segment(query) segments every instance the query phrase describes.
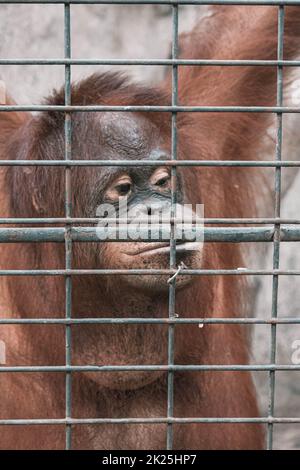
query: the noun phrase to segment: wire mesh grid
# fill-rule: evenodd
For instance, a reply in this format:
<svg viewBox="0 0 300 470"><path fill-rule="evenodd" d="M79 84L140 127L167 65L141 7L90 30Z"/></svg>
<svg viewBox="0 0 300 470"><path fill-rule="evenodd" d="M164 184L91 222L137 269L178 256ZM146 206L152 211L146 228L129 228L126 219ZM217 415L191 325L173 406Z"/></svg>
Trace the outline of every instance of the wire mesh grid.
<svg viewBox="0 0 300 470"><path fill-rule="evenodd" d="M300 324L300 319L295 317L283 318L278 317L278 294L279 276L300 276L300 270L280 270L280 245L282 241L300 241L300 220L281 218L281 169L289 167L300 167L299 161L282 161L282 117L284 113L300 113L300 107L283 106L283 67L300 66L300 60L283 60L284 20L284 5L300 5L300 0L117 0L0 0L0 4L64 4L64 59L0 59L0 65L65 65L65 106L35 105L30 106L0 105L0 111L58 111L65 114L65 159L52 161L2 160L0 166L62 166L65 172L65 218L0 218L0 224L0 242L60 242L65 244L65 269L49 270L0 270L0 276L65 276L65 318L0 318L0 325L19 324L61 324L65 326L65 366L10 366L0 367L0 372L60 372L65 374L65 419L0 419L0 425L16 425L55 424L65 426L66 449L72 449L72 425L93 424L165 423L167 427L166 446L168 450L173 448L173 423L262 423L268 426L267 449L273 449L273 425L281 423L300 423L300 417L275 417L274 412L276 371L300 371L300 366L276 364L276 329L279 324ZM270 318L177 318L175 311L176 279L176 247L175 224L171 224L169 269L72 269L72 241L99 241L94 228L72 226L77 223L96 223L98 219L72 217L72 166L152 166L165 165L171 167L171 218L175 223L176 187L177 167L196 166L223 167L264 167L275 168L275 209L273 218L228 219L223 218L209 219L204 221L219 227L204 227L205 241L224 242L269 242L273 244L273 269L185 269L180 275L201 276L205 275L272 276L272 310ZM71 48L71 19L70 12L72 4L163 4L172 6L172 52L170 60L130 60L72 59ZM180 5L274 5L278 6L278 33L277 60L184 60L178 58L178 9ZM131 112L135 111L172 113L172 146L171 159L159 162L134 160L96 161L72 160L72 112L112 111ZM237 112L274 113L277 118L276 155L274 161L177 160L177 116L179 112ZM156 418L100 418L86 419L72 418L72 373L80 371L110 372L117 371L152 371L164 370L168 373L167 388L167 416ZM268 416L252 418L214 418L204 417L174 418L174 372L179 371L208 371L266 371L269 375L269 395ZM173 276L169 286L169 318L72 318L72 276L92 275L149 275L166 274ZM162 65L172 67L172 106L72 106L71 93L71 65L142 65L147 66ZM71 326L78 324L121 324L168 324L168 361L167 365L89 366L72 366L72 347ZM252 66L277 67L277 101L275 107L251 106L178 106L178 66L200 66L219 65L231 67L248 65ZM174 331L177 324L264 324L270 326L270 363L265 365L175 365L174 360ZM31 228L1 228L10 224L32 224ZM50 228L34 228L35 224L55 225ZM243 224L243 227L222 227L222 224ZM246 224L261 225L261 227L245 227ZM65 227L54 227L63 223Z"/></svg>

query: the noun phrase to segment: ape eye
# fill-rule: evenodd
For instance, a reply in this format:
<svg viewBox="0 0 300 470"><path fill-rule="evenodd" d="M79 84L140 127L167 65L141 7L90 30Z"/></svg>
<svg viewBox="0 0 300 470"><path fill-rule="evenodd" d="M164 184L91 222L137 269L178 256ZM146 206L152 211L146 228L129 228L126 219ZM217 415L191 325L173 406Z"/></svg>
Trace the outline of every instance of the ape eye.
<svg viewBox="0 0 300 470"><path fill-rule="evenodd" d="M151 184L160 188L161 189L165 189L170 187L170 175L169 171L165 168L158 168L153 174L150 179Z"/></svg>
<svg viewBox="0 0 300 470"><path fill-rule="evenodd" d="M113 201L117 201L119 198L123 198L129 196L132 190L132 182L129 176L125 175L112 182L114 183L110 185L110 186L105 193L105 197Z"/></svg>
<svg viewBox="0 0 300 470"><path fill-rule="evenodd" d="M126 184L121 184L116 186L115 188L118 193L120 196L124 196L128 195L131 191L131 184L129 183L124 183Z"/></svg>
<svg viewBox="0 0 300 470"><path fill-rule="evenodd" d="M161 187L165 187L169 181L169 176L165 176L167 177L160 178L155 184L157 186Z"/></svg>

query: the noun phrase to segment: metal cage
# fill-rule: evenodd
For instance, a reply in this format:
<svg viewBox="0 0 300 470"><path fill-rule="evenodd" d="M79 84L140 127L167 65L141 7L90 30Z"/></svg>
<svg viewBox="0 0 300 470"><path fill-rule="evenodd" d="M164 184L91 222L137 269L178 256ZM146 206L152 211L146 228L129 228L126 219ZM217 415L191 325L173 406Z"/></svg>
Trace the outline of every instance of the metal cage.
<svg viewBox="0 0 300 470"><path fill-rule="evenodd" d="M280 276L300 276L300 270L280 270L280 245L282 241L293 242L300 241L300 219L282 219L280 210L281 192L281 168L300 167L300 161L281 160L283 113L300 113L300 107L283 106L283 67L300 66L300 61L283 60L284 5L300 5L300 0L67 0L0 0L0 4L64 4L64 59L0 59L0 65L63 65L65 70L65 106L34 106L0 105L0 111L59 111L65 115L65 160L51 161L1 160L0 166L59 166L65 168L65 218L42 218L38 219L20 218L0 218L0 225L33 225L25 228L0 228L0 242L64 242L66 258L65 269L55 270L0 270L0 276L63 276L65 280L65 318L0 319L0 324L65 324L65 366L28 366L0 367L0 372L59 372L65 375L66 406L64 419L0 419L0 425L16 425L55 424L65 426L66 449L72 449L72 425L91 424L167 423L166 449L173 449L173 423L265 423L268 429L267 448L272 449L273 425L279 423L300 423L300 417L274 417L275 379L276 371L300 371L300 365L290 365L276 364L276 330L278 324L300 324L300 317L283 318L277 317L278 305L278 285ZM135 269L131 270L72 270L72 241L98 241L94 228L74 227L75 223L93 223L97 219L78 219L72 217L71 198L71 167L76 166L151 166L164 164L171 167L171 178L175 181L177 167L187 166L234 167L273 167L275 171L275 212L273 218L241 219L209 219L204 221L217 227L204 228L206 241L225 242L268 242L273 244L273 268L261 270L243 269L217 270L184 270L181 274L200 276L204 275L271 276L273 280L272 295L272 311L269 319L251 318L204 318L182 319L175 317L175 300L176 282L171 280L169 290L169 318L154 319L150 318L98 318L78 319L72 318L71 296L72 292L72 277L77 275L152 274L167 274L171 276L176 273L176 242L173 225L170 241L171 245L170 266L168 270ZM71 22L70 11L73 4L163 4L172 6L172 54L169 60L131 60L71 59ZM278 43L277 60L178 60L178 10L180 5L278 5ZM135 111L172 113L172 160L155 162L141 161L98 161L72 160L71 139L72 124L71 115L75 112L110 111L130 112ZM215 161L207 160L195 161L177 160L177 116L179 112L272 113L277 117L276 155L273 161ZM87 371L148 371L161 370L168 371L168 392L167 415L159 418L91 419L72 419L72 372ZM175 418L173 411L173 376L179 370L216 371L267 371L269 375L269 397L268 416L256 418ZM72 65L120 65L167 66L172 68L172 106L71 106L71 71ZM142 323L168 324L168 361L167 365L101 366L72 366L72 348L71 325L85 323L95 324ZM252 66L277 66L277 105L272 107L214 106L179 106L177 101L178 89L178 66L200 66L219 65L231 67L247 65ZM231 324L264 324L270 326L271 340L271 353L268 365L175 365L174 360L174 332L176 325L184 323ZM46 228L34 228L41 223L50 226ZM172 206L175 202L175 193L172 189ZM260 225L260 227L245 227L246 224ZM237 227L224 227L228 223Z"/></svg>

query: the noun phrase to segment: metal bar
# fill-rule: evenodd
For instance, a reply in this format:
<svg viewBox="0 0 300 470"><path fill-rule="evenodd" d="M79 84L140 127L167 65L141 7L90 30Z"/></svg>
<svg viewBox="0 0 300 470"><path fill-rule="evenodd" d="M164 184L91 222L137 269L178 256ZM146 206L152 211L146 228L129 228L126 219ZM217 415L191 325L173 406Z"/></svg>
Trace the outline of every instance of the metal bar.
<svg viewBox="0 0 300 470"><path fill-rule="evenodd" d="M71 4L109 4L126 5L130 4L137 5L149 4L178 5L258 5L298 5L300 4L299 0L67 0L70 5ZM0 4L65 4L66 0L0 0Z"/></svg>
<svg viewBox="0 0 300 470"><path fill-rule="evenodd" d="M73 275L71 276L112 275L160 275L171 276L176 274L177 270L165 269L68 269L44 269L36 270L32 269L14 270L2 269L0 272L0 277L3 276L66 276ZM274 274L281 276L300 276L300 270L277 270L273 269L265 270L257 270L240 267L242 268L230 269L182 269L180 272L180 276L186 275L191 276L213 276L220 275L257 276L274 276Z"/></svg>
<svg viewBox="0 0 300 470"><path fill-rule="evenodd" d="M71 17L70 4L65 2L64 9L64 50L66 59L71 57ZM65 215L66 219L72 216L72 184L71 177L72 167L66 166L65 169ZM71 143L72 139L72 117L70 113L66 111L65 116L65 159L68 163L72 158L72 147ZM72 412L72 379L71 372L67 371L65 379L65 409L66 419L70 419ZM72 269L72 245L71 228L67 221L64 233L65 245L65 266L67 270ZM67 275L65 279L65 314L66 320L70 320L72 316L72 279L71 275ZM71 364L71 359L72 355L71 350L72 345L71 330L71 325L67 323L65 329L65 363L68 368ZM71 65L65 64L65 106L71 106ZM66 424L66 450L70 450L72 446L72 429L70 424Z"/></svg>
<svg viewBox="0 0 300 470"><path fill-rule="evenodd" d="M120 106L92 105L88 106L80 105L69 106L67 105L0 105L0 112L27 112L31 111L48 112L67 112L71 113L76 112L156 112L178 113L180 112L187 113L193 112L204 113L280 113L300 113L300 107L286 106L213 106L171 106L142 106L124 105Z"/></svg>
<svg viewBox="0 0 300 470"><path fill-rule="evenodd" d="M278 35L277 58L280 61L283 57L284 17L284 6L278 6ZM274 217L279 218L281 214L281 168L277 167L275 170L275 204ZM280 259L280 253L281 231L279 224L275 224L275 229L273 243L273 269L279 269ZM282 125L282 114L278 112L277 117L276 150L276 161L281 161L282 157L282 136L283 132ZM270 371L269 376L269 397L268 414L271 418L274 414L275 396L275 371ZM277 274L274 274L272 284L272 319L276 319L278 315L278 296L279 278ZM282 106L283 98L283 71L282 66L277 66L277 100L276 104L278 107ZM276 338L277 324L272 322L271 327L270 363L276 363ZM273 445L273 423L268 423L267 449L272 451Z"/></svg>
<svg viewBox="0 0 300 470"><path fill-rule="evenodd" d="M225 224L262 225L266 224L295 225L300 225L300 219L276 218L205 218L201 219L200 217L196 220L204 224ZM96 224L99 222L99 218L79 218L71 217L69 218L0 218L0 224L6 225L31 224L33 225L38 224L48 225L55 224L61 224L65 225L66 223L73 224ZM116 219L107 217L106 220L108 223L117 222L121 224L133 220L133 219L128 218L128 219L121 218ZM174 218L170 218L170 223L179 223L183 220ZM147 222L149 219L141 217L135 220L139 222ZM195 222L195 220L193 219L184 218L186 222Z"/></svg>
<svg viewBox="0 0 300 470"><path fill-rule="evenodd" d="M75 242L96 242L100 243L104 240L116 243L120 241L137 242L133 240L122 231L119 234L118 229L101 227L71 227L68 229L64 227L36 228L25 228L0 228L0 243L22 243L41 242L60 243L65 241L66 232L68 231L70 239ZM192 234L195 240L197 236L203 236L205 242L224 242L233 243L256 242L273 242L277 230L273 227L209 227L199 228L196 226L190 227L189 241L192 241ZM288 242L300 242L300 226L292 226L282 225L280 228L280 235L281 241ZM151 227L156 242L165 242L170 240L165 237L163 228L167 225L160 225ZM149 239L149 232L147 228L141 226L138 240L143 241L153 241L154 238ZM181 238L176 238L177 241L185 241L184 234Z"/></svg>
<svg viewBox="0 0 300 470"><path fill-rule="evenodd" d="M7 325L11 324L18 325L40 325L44 324L55 325L64 325L68 324L72 325L97 324L167 324L171 323L178 324L197 324L201 326L205 324L222 324L269 325L274 323L279 324L300 324L300 318L290 317L271 319L253 318L182 318L149 318L145 317L139 318L97 318L95 314L95 317L89 318L73 318L68 320L63 318L0 318L0 325Z"/></svg>
<svg viewBox="0 0 300 470"><path fill-rule="evenodd" d="M227 418L216 418L206 417L200 418L196 417L186 418L168 418L162 417L160 418L95 418L77 419L73 418L68 420L64 419L8 419L0 420L0 426L5 425L64 425L68 424L73 425L84 425L121 424L169 424L167 423L180 424L205 423L205 424L218 423L226 424L227 423L241 424L248 423L264 423L289 424L293 423L296 424L300 423L300 418L291 418L287 417L275 418L262 417L258 418Z"/></svg>
<svg viewBox="0 0 300 470"><path fill-rule="evenodd" d="M300 371L300 365L281 364L249 365L226 365L222 364L222 365L143 365L132 365L120 366L116 365L112 366L91 365L83 366L6 366L0 366L0 373L18 373L22 372L25 373L42 372L46 373L51 372L55 373L59 372L63 373L72 372L107 372L150 371L163 371L167 372L171 371L175 372L176 371L272 371Z"/></svg>
<svg viewBox="0 0 300 470"><path fill-rule="evenodd" d="M157 167L159 166L176 167L254 167L276 168L277 167L293 167L297 168L300 167L300 161L249 161L227 160L162 160L153 161L145 160L133 160L129 161L119 160L110 161L102 160L75 160L68 162L64 160L0 160L0 167L13 166L44 166L57 167L55 166L68 167L78 166L87 167L140 167Z"/></svg>
<svg viewBox="0 0 300 470"><path fill-rule="evenodd" d="M178 52L178 5L173 5L172 10L172 59L176 59ZM167 395L167 417L172 419L174 412L174 374L172 370L168 370ZM171 137L171 157L172 161L177 160L177 112L172 112ZM175 311L176 299L176 275L170 279L169 286L169 319L173 319L176 315ZM175 209L177 198L177 172L176 167L171 167L171 217L175 218ZM175 324L170 322L168 329L168 366L174 365L174 346ZM169 263L170 269L176 269L176 244L175 227L173 223L171 227L170 250L170 259ZM176 108L178 99L178 67L174 64L172 67L172 106ZM167 439L166 446L167 450L172 450L173 446L173 427L171 423L167 424Z"/></svg>
<svg viewBox="0 0 300 470"><path fill-rule="evenodd" d="M82 65L89 65L132 66L171 66L175 65L182 66L235 66L266 66L275 67L279 65L286 67L300 67L300 60L226 60L204 59L69 59L53 58L49 59L19 58L14 59L0 59L0 65Z"/></svg>
<svg viewBox="0 0 300 470"><path fill-rule="evenodd" d="M56 269L25 270L0 270L0 276L66 276L70 275L74 276L109 275L165 275L171 276L176 274L177 270L165 269L89 269L72 269L68 270L64 269ZM209 270L203 269L199 270L195 269L185 269L180 272L180 276L184 275L191 276L213 276L220 275L257 276L274 276L274 274L281 276L300 276L300 270L276 270L272 269L266 270L256 270L245 268L238 268L236 269L213 269Z"/></svg>

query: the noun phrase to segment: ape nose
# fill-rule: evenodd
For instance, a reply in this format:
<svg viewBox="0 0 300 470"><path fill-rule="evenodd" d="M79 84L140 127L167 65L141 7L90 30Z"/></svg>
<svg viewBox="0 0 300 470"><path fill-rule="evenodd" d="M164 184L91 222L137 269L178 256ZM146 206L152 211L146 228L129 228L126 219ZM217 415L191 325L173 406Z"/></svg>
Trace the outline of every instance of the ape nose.
<svg viewBox="0 0 300 470"><path fill-rule="evenodd" d="M158 201L149 199L143 202L144 207L142 211L144 215L149 216L153 216L158 215L163 213L167 213L170 207L169 201Z"/></svg>

